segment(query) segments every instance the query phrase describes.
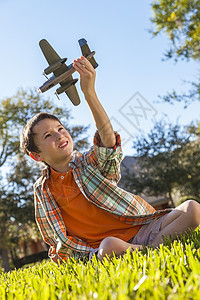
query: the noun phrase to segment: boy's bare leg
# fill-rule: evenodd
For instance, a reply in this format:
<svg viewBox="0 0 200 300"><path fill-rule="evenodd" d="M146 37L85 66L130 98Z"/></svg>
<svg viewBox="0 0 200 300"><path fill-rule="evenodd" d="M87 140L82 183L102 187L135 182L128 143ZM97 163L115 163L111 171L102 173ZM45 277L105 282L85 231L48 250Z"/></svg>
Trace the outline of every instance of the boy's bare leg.
<svg viewBox="0 0 200 300"><path fill-rule="evenodd" d="M161 230L157 236L154 239L150 245L154 247L158 247L163 241L161 236L171 237L175 239L177 235L181 235L182 233L191 229L196 229L200 224L200 204L193 200L188 200L180 205L171 212L167 214L161 226ZM98 258L101 259L107 255L112 257L113 252L117 255L123 254L129 247L133 251L137 249L142 249L142 245L136 245L125 242L123 240L113 237L107 237L101 242L98 253Z"/></svg>
<svg viewBox="0 0 200 300"><path fill-rule="evenodd" d="M142 246L140 245L136 245L128 243L118 238L112 237L106 237L101 243L99 247L99 250L97 255L100 260L101 260L108 255L110 257L114 256L113 255L113 251L116 255L120 255L126 252L129 247L131 251L142 249Z"/></svg>
<svg viewBox="0 0 200 300"><path fill-rule="evenodd" d="M189 229L196 229L200 224L200 204L197 202L193 200L188 200L183 203L177 207L171 212L167 215L166 216L161 226L161 230L157 236L154 239L151 244L154 248L155 247L159 246L163 241L161 236L169 237L169 235L173 239L175 239L177 235L181 235L184 231L189 231Z"/></svg>

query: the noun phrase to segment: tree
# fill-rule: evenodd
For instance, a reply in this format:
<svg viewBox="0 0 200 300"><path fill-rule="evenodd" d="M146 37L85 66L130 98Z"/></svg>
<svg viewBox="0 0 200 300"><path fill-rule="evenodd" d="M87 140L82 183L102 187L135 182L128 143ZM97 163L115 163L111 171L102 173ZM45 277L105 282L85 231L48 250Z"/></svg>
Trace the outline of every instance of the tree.
<svg viewBox="0 0 200 300"><path fill-rule="evenodd" d="M158 1L153 1L151 5L154 15L151 19L151 21L154 26L155 27L149 31L154 35L152 36L156 36L160 33L163 32L167 34L169 38L171 43L169 49L165 54L165 58L169 59L173 58L176 62L179 59L186 59L187 61L191 60L199 61L200 57L200 0L160 0ZM190 82L190 88L187 93L181 94L177 94L176 91L172 91L172 93L168 93L163 99L168 102L173 103L173 100L184 101L187 106L190 103L195 100L200 100L200 82L198 77L197 82Z"/></svg>
<svg viewBox="0 0 200 300"><path fill-rule="evenodd" d="M69 122L70 118L70 113L67 108L59 107L49 100L45 100L42 96L37 93L35 89L27 91L20 89L15 96L1 100L0 113L0 171L3 176L0 182L0 254L2 255L5 269L8 270L8 248L15 237L16 232L12 232L13 224L26 224L34 221L33 194L32 185L38 175L38 169L29 157L25 157L20 150L19 143L19 137L25 124L36 114L42 111L54 114L59 118L71 135L74 141L74 148L78 150L83 150L88 147L88 143L86 134L87 130L87 127L77 125L75 126L70 126Z"/></svg>
<svg viewBox="0 0 200 300"><path fill-rule="evenodd" d="M195 139L195 135L178 125L167 124L164 120L156 123L154 127L147 136L143 135L138 137L135 141L133 147L137 151L138 157L138 161L133 172L124 177L123 184L131 191L135 193L140 193L144 192L152 196L166 195L171 202L174 203L172 194L174 189L177 189L185 195L192 195L200 198L200 188L196 189L196 187L200 180L199 169L199 161L200 157L199 144L199 139Z"/></svg>
<svg viewBox="0 0 200 300"><path fill-rule="evenodd" d="M188 131L196 138L182 148L181 155L181 160L185 170L185 174L187 175L187 178L183 185L179 187L181 194L185 196L188 200L189 199L193 198L200 202L200 183L199 185L200 179L199 169L200 167L200 135L198 127L193 126L189 126Z"/></svg>
<svg viewBox="0 0 200 300"><path fill-rule="evenodd" d="M7 249L9 246L8 229L9 226L11 221L9 217L9 207L10 207L8 202L6 202L5 193L5 191L1 183L0 185L0 254L2 258L3 262L3 266L5 271L9 271L10 267L8 255L8 251Z"/></svg>

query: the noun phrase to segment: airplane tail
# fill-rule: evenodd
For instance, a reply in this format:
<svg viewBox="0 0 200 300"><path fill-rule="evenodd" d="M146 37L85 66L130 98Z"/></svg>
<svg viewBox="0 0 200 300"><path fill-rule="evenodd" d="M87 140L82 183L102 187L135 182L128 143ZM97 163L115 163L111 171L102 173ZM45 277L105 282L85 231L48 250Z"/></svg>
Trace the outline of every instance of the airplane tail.
<svg viewBox="0 0 200 300"><path fill-rule="evenodd" d="M79 39L78 42L80 47L83 47L86 43L87 45L87 41L83 38L81 39Z"/></svg>

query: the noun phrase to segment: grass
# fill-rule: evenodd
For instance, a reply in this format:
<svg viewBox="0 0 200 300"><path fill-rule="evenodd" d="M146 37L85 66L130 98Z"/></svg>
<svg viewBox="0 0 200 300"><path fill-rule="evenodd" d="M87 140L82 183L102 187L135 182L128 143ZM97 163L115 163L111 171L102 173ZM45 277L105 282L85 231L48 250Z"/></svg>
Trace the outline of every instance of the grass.
<svg viewBox="0 0 200 300"><path fill-rule="evenodd" d="M149 249L145 248L141 251L131 253L127 252L123 257L115 257L109 260L99 261L94 256L91 262L84 262L71 260L59 267L49 261L44 261L33 266L0 274L0 299L40 299L44 300L49 299L147 299L200 299L200 227L195 231L184 235L179 239L172 243L166 239L164 245L161 245L159 249Z"/></svg>

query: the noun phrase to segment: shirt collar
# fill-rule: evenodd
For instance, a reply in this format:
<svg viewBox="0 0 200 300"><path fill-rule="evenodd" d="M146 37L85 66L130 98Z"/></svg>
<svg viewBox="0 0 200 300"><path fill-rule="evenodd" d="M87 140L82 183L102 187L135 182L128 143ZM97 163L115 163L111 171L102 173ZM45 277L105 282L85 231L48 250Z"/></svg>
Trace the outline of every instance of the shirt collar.
<svg viewBox="0 0 200 300"><path fill-rule="evenodd" d="M54 169L50 167L50 179L53 183L54 182L60 181L60 178L64 178L66 176L67 172L62 173L60 172L55 171Z"/></svg>
<svg viewBox="0 0 200 300"><path fill-rule="evenodd" d="M77 150L73 151L71 159L69 163L69 166L72 168L77 165L78 162L82 155L77 151L75 151ZM42 174L43 178L49 179L51 171L52 170L56 173L60 174L58 175L58 177L61 173L54 171L50 166L46 166L42 171Z"/></svg>

